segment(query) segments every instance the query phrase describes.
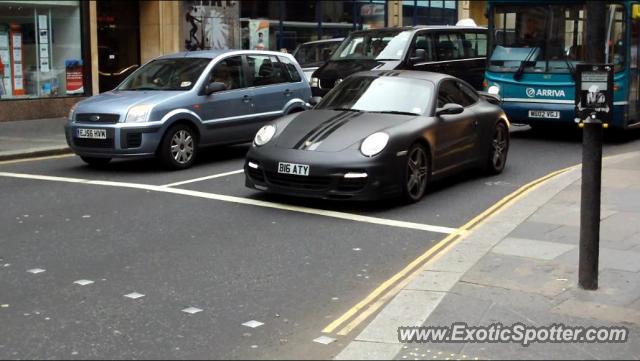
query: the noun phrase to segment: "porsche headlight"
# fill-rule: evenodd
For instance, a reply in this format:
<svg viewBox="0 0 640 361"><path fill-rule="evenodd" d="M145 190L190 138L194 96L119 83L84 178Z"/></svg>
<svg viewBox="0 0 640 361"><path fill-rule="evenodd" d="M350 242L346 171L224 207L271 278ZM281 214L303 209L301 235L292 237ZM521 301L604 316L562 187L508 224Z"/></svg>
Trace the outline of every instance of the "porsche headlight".
<svg viewBox="0 0 640 361"><path fill-rule="evenodd" d="M382 132L378 132L371 135L366 138L362 143L360 149L361 153L367 157L371 157L376 155L380 153L386 146L388 144L389 136L387 133Z"/></svg>
<svg viewBox="0 0 640 361"><path fill-rule="evenodd" d="M275 134L276 130L275 126L271 125L267 125L263 127L257 132L257 133L254 139L254 143L256 146L260 146L264 145L270 141L273 137Z"/></svg>
<svg viewBox="0 0 640 361"><path fill-rule="evenodd" d="M130 123L134 123L147 122L153 106L144 104L142 105L137 105L130 108L128 112L126 117L125 122Z"/></svg>
<svg viewBox="0 0 640 361"><path fill-rule="evenodd" d="M319 78L315 77L311 77L310 82L310 87L319 87Z"/></svg>

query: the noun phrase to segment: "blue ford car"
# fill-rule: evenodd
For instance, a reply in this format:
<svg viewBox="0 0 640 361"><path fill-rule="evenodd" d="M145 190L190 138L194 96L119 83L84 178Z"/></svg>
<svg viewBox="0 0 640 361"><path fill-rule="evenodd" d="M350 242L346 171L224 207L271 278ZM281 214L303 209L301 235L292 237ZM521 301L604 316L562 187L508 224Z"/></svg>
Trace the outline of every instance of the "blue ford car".
<svg viewBox="0 0 640 361"><path fill-rule="evenodd" d="M161 57L149 62L132 74L113 90L81 101L70 110L68 123L65 128L67 141L74 152L90 165L104 165L113 158L148 157L158 156L169 168L182 169L192 165L200 148L204 146L250 142L257 131L267 122L280 116L308 109L311 93L309 85L300 67L290 54L265 51L226 51L185 52Z"/></svg>

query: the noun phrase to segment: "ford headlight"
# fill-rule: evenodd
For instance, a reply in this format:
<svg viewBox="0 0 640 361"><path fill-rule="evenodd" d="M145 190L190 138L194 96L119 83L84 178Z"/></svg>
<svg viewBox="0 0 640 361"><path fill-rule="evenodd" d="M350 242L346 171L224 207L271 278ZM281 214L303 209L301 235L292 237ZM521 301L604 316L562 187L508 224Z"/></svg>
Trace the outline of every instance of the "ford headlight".
<svg viewBox="0 0 640 361"><path fill-rule="evenodd" d="M388 144L389 136L387 133L382 132L378 132L371 135L366 138L362 143L360 149L361 153L367 157L371 157L376 155L380 153L386 146Z"/></svg>
<svg viewBox="0 0 640 361"><path fill-rule="evenodd" d="M71 107L68 115L68 119L69 121L73 121L74 119L75 112L77 108L79 103L76 103Z"/></svg>
<svg viewBox="0 0 640 361"><path fill-rule="evenodd" d="M275 126L271 125L267 125L263 127L257 132L257 133L254 139L254 143L256 146L260 146L264 145L270 141L273 137L275 134L276 130Z"/></svg>
<svg viewBox="0 0 640 361"><path fill-rule="evenodd" d="M130 123L134 123L147 122L152 109L152 105L137 105L130 108L128 112L126 117L125 122Z"/></svg>
<svg viewBox="0 0 640 361"><path fill-rule="evenodd" d="M494 95L499 95L500 93L500 87L497 85L493 85L488 88L487 93Z"/></svg>
<svg viewBox="0 0 640 361"><path fill-rule="evenodd" d="M310 82L310 87L319 87L319 79L316 77L311 77Z"/></svg>

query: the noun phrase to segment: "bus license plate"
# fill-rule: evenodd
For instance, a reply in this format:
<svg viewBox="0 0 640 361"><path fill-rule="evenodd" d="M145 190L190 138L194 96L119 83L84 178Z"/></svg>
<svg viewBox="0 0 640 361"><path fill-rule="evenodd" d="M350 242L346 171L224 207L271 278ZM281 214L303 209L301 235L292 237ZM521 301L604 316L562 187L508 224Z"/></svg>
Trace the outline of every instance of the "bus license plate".
<svg viewBox="0 0 640 361"><path fill-rule="evenodd" d="M303 176L309 176L309 165L298 164L279 162L278 169L278 173L294 175Z"/></svg>
<svg viewBox="0 0 640 361"><path fill-rule="evenodd" d="M560 112L558 111L537 110L529 110L529 118L535 118L556 119L560 119Z"/></svg>

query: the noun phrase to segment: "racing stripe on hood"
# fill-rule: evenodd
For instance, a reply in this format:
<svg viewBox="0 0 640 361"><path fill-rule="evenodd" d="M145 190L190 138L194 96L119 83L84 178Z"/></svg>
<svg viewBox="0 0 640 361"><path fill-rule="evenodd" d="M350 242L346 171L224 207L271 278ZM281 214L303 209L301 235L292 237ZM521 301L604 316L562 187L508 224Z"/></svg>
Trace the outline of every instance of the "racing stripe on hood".
<svg viewBox="0 0 640 361"><path fill-rule="evenodd" d="M354 116L344 118L339 121L335 122L326 128L322 133L317 135L314 139L309 139L309 143L305 143L304 149L308 150L312 150L311 147L317 148L318 145L327 138L338 129L357 117L358 117L364 114L364 112L360 112L353 115Z"/></svg>
<svg viewBox="0 0 640 361"><path fill-rule="evenodd" d="M314 142L313 139L319 136L322 132L344 119L347 119L355 114L352 112L345 111L338 114L321 123L316 127L310 131L304 136L300 140L292 149L304 149L306 144L311 144Z"/></svg>

